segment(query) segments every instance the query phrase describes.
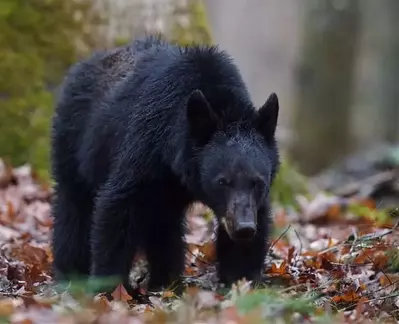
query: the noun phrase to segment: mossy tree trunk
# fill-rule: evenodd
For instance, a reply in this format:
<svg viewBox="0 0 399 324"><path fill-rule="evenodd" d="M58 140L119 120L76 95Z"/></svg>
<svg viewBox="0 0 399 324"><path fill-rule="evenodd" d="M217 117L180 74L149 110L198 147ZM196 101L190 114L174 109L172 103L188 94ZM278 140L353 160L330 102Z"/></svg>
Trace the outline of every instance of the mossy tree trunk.
<svg viewBox="0 0 399 324"><path fill-rule="evenodd" d="M31 163L41 176L48 178L50 121L53 111L54 95L52 91L61 80L65 71L80 55L89 51L96 44L91 31L102 21L92 8L92 0L73 1L69 0L54 0L50 1L34 0L9 0L0 2L0 83L0 157L15 165L26 163Z"/></svg>
<svg viewBox="0 0 399 324"><path fill-rule="evenodd" d="M174 10L173 25L171 31L171 40L177 42L182 45L188 45L193 43L209 45L213 43L212 37L206 13L205 6L202 0L187 0L186 5L177 5Z"/></svg>
<svg viewBox="0 0 399 324"><path fill-rule="evenodd" d="M303 173L310 175L314 174L343 156L349 151L351 144L351 109L354 71L357 44L359 36L359 24L360 16L358 0L335 1L331 0L307 0L304 21L304 36L301 53L296 72L296 100L293 112L293 131L296 136L289 150L289 155Z"/></svg>

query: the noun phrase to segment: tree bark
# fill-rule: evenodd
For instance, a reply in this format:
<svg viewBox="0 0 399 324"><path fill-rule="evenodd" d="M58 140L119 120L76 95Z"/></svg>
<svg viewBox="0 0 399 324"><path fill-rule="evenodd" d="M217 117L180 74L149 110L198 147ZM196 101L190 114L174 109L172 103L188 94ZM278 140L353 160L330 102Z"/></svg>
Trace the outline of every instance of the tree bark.
<svg viewBox="0 0 399 324"><path fill-rule="evenodd" d="M381 2L382 12L384 18L382 34L380 39L381 53L379 60L379 86L378 90L379 96L378 101L379 103L375 109L381 110L381 124L383 139L394 145L398 141L399 105L399 39L398 30L399 4L399 0L386 0Z"/></svg>
<svg viewBox="0 0 399 324"><path fill-rule="evenodd" d="M293 108L292 125L296 137L289 149L289 155L303 173L312 175L343 157L348 153L351 147L352 136L351 127L351 108L357 45L359 36L360 13L358 0L335 1L331 0L307 0L305 10L303 39L301 52L296 71L296 101Z"/></svg>

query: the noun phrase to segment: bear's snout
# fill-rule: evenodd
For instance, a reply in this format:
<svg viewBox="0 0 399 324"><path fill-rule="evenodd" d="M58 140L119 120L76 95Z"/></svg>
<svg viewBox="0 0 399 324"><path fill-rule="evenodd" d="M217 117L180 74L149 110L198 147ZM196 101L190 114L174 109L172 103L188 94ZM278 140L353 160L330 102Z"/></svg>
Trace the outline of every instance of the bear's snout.
<svg viewBox="0 0 399 324"><path fill-rule="evenodd" d="M244 240L248 240L253 239L257 232L257 214L254 202L250 195L245 195L241 194L239 195L235 195L230 201L228 208L226 217L224 222L224 226L227 232L231 239L239 241Z"/></svg>
<svg viewBox="0 0 399 324"><path fill-rule="evenodd" d="M237 223L236 229L234 233L234 235L235 239L240 240L245 240L253 238L255 236L257 229L255 222L251 222L243 221L245 222L241 222Z"/></svg>

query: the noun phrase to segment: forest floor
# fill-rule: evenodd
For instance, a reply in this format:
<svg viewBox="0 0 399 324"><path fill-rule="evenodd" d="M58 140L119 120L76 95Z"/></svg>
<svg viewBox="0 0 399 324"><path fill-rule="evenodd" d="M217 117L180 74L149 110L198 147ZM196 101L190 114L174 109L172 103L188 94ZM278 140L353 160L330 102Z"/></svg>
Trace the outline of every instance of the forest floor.
<svg viewBox="0 0 399 324"><path fill-rule="evenodd" d="M197 204L188 213L187 258L184 280L188 286L181 296L171 290L151 294L145 290L146 271L144 258L132 272L131 277L133 284L140 280L140 302L128 294L121 285L116 288L110 301L102 294L91 296L83 283L72 283L67 291L56 292L51 275L52 254L50 246L52 221L50 204L51 190L36 182L29 166L9 168L0 163L0 323L81 323L243 323L356 323L396 323L399 316L399 257L397 243L399 237L398 220L399 168L385 165L367 169L366 173L350 171L351 176L342 169L313 180L311 190L305 195L296 195L292 205L274 203L274 229L268 254L265 260L265 285L252 290L250 283L241 281L228 290L218 287L215 268L214 233L214 221L207 207Z"/></svg>

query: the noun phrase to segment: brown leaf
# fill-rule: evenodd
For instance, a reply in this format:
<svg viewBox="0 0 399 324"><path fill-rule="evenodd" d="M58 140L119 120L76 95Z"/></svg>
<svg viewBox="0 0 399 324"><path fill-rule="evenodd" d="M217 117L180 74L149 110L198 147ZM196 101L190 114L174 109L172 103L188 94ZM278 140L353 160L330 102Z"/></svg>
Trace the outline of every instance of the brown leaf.
<svg viewBox="0 0 399 324"><path fill-rule="evenodd" d="M11 166L7 164L1 159L0 160L0 188L4 188L11 184L14 179L13 171Z"/></svg>
<svg viewBox="0 0 399 324"><path fill-rule="evenodd" d="M324 256L322 256L321 259L321 267L326 270L328 271L332 271L334 268L334 267L328 259Z"/></svg>
<svg viewBox="0 0 399 324"><path fill-rule="evenodd" d="M30 265L25 268L25 289L28 291L32 290L33 292L34 290L34 284L38 282L40 282L46 279L46 278L42 273L41 268L37 265Z"/></svg>
<svg viewBox="0 0 399 324"><path fill-rule="evenodd" d="M174 292L172 291L163 291L162 294L162 298L172 298L176 296Z"/></svg>
<svg viewBox="0 0 399 324"><path fill-rule="evenodd" d="M286 271L288 271L288 267L286 262L284 260L279 267L274 263L272 263L271 269L268 271L269 275L273 276L274 277L276 276L285 278L289 278L292 276Z"/></svg>
<svg viewBox="0 0 399 324"><path fill-rule="evenodd" d="M340 205L339 204L335 204L335 205L330 206L327 211L327 216L329 220L336 220L340 218L342 213L342 209Z"/></svg>
<svg viewBox="0 0 399 324"><path fill-rule="evenodd" d="M184 275L189 276L193 276L197 274L198 273L198 269L196 269L190 266L186 266L184 271Z"/></svg>
<svg viewBox="0 0 399 324"><path fill-rule="evenodd" d="M23 318L23 319L15 321L13 321L13 323L18 324L32 324L34 323L31 319L27 318Z"/></svg>
<svg viewBox="0 0 399 324"><path fill-rule="evenodd" d="M384 269L387 266L389 259L387 254L383 253L380 252L375 255L374 256L373 260L374 270L379 271Z"/></svg>
<svg viewBox="0 0 399 324"><path fill-rule="evenodd" d="M399 284L399 274L388 274L390 273L382 275L379 279L379 282L382 287L386 287L391 286L394 282L394 287L397 289L399 287L398 282Z"/></svg>
<svg viewBox="0 0 399 324"><path fill-rule="evenodd" d="M360 320L362 314L365 309L365 306L369 299L365 297L361 297L359 300L355 309L356 317L357 320Z"/></svg>
<svg viewBox="0 0 399 324"><path fill-rule="evenodd" d="M37 247L31 245L26 243L21 246L14 247L13 251L13 255L20 260L31 266L36 265L39 269L47 270L50 266L47 253L44 249Z"/></svg>
<svg viewBox="0 0 399 324"><path fill-rule="evenodd" d="M11 315L14 311L14 304L12 299L2 299L4 300L0 300L0 317L7 317Z"/></svg>
<svg viewBox="0 0 399 324"><path fill-rule="evenodd" d="M345 303L356 302L360 300L361 296L360 296L351 288L350 288L343 294L336 296L332 297L331 300L335 303L343 302Z"/></svg>
<svg viewBox="0 0 399 324"><path fill-rule="evenodd" d="M287 261L288 264L291 264L294 256L295 247L291 247L288 252Z"/></svg>
<svg viewBox="0 0 399 324"><path fill-rule="evenodd" d="M336 217L340 216L341 205L344 200L341 198L327 195L323 193L320 193L315 196L311 202L305 201L302 202L303 216L305 221L316 224L323 224L327 222L331 219L335 219Z"/></svg>
<svg viewBox="0 0 399 324"><path fill-rule="evenodd" d="M11 201L7 201L7 209L6 216L9 221L12 222L15 220L16 216L15 208L14 207Z"/></svg>
<svg viewBox="0 0 399 324"><path fill-rule="evenodd" d="M199 248L200 252L204 254L203 258L202 259L207 262L210 263L212 263L216 261L216 251L214 243L215 242L209 241Z"/></svg>
<svg viewBox="0 0 399 324"><path fill-rule="evenodd" d="M105 295L98 295L94 297L94 298L92 306L99 314L103 314L110 311L111 309L110 303Z"/></svg>
<svg viewBox="0 0 399 324"><path fill-rule="evenodd" d="M132 300L132 298L127 292L125 288L122 284L119 284L115 289L112 294L111 294L114 300L117 300L126 302Z"/></svg>

